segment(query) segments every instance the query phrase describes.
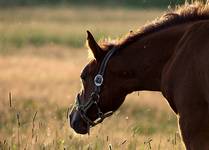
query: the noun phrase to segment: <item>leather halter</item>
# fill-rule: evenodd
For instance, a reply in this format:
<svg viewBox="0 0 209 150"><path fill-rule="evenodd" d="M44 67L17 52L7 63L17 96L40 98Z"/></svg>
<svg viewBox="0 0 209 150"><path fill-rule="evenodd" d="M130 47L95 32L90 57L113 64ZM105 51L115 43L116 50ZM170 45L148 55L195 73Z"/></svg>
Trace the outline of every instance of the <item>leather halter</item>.
<svg viewBox="0 0 209 150"><path fill-rule="evenodd" d="M89 99L85 104L81 104L79 97L80 96L77 96L76 103L76 108L82 118L87 124L90 127L92 127L100 123L107 117L113 114L113 111L108 111L110 112L104 113L102 112L99 105L98 104L100 99L100 95L101 87L103 83L104 78L104 74L107 67L107 65L111 57L117 50L116 48L113 48L106 54L101 64L98 72L94 79L94 90L91 94L90 98ZM94 105L95 105L97 109L97 112L98 118L94 121L89 118L87 114L88 109L92 107Z"/></svg>

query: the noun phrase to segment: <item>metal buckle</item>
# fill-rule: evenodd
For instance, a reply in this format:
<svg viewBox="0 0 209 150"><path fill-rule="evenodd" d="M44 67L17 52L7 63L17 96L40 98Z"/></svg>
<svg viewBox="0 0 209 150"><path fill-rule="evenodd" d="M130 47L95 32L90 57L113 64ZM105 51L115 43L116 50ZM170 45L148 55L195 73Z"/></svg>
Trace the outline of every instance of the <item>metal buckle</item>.
<svg viewBox="0 0 209 150"><path fill-rule="evenodd" d="M103 81L103 76L99 74L97 74L94 79L94 84L98 87L102 85Z"/></svg>

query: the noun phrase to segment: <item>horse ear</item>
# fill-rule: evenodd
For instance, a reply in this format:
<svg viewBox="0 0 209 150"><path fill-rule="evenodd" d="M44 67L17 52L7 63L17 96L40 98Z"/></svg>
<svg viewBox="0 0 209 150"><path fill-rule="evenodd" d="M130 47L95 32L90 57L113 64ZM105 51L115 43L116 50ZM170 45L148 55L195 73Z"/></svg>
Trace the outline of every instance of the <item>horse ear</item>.
<svg viewBox="0 0 209 150"><path fill-rule="evenodd" d="M90 48L96 60L97 59L98 60L102 57L103 53L102 49L100 47L96 42L92 34L88 31L87 32L87 39L88 45Z"/></svg>

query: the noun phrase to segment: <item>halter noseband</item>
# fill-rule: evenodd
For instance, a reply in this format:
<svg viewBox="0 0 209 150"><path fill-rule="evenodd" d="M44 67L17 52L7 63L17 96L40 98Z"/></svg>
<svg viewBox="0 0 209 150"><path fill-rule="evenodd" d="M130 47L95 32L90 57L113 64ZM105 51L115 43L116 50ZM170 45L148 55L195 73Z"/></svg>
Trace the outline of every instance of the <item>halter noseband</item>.
<svg viewBox="0 0 209 150"><path fill-rule="evenodd" d="M98 72L94 79L94 90L91 95L87 103L82 105L80 101L79 96L77 96L76 103L76 108L82 118L89 126L90 127L92 127L100 123L107 117L113 114L113 111L110 111L106 113L103 113L100 108L98 104L98 103L100 99L100 95L101 87L103 83L104 78L104 74L107 67L107 65L111 57L117 50L116 48L113 48L106 54L101 64ZM88 109L92 107L94 105L95 105L97 109L97 113L98 117L95 121L92 121L87 115L87 113Z"/></svg>

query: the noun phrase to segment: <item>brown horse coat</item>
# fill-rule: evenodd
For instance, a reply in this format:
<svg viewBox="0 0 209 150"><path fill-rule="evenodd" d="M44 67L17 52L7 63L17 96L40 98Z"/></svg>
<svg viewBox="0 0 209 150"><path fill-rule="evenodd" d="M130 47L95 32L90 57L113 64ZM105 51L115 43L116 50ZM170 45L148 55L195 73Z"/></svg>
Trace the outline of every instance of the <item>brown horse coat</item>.
<svg viewBox="0 0 209 150"><path fill-rule="evenodd" d="M166 65L162 77L162 83L163 93L166 98L171 102L171 107L173 107L174 111L179 114L179 120L180 126L182 133L183 138L188 149L203 150L209 150L209 85L209 21L200 21L193 24L184 34L178 43L175 49L174 53Z"/></svg>

